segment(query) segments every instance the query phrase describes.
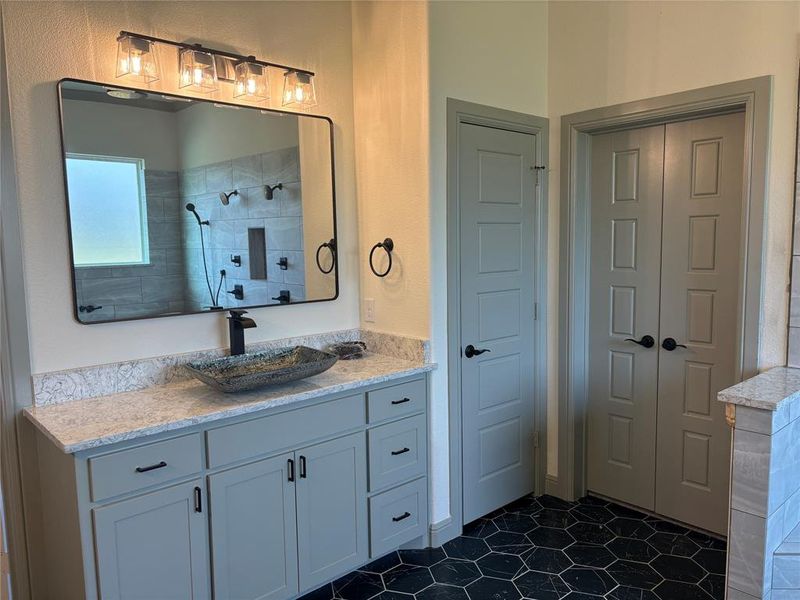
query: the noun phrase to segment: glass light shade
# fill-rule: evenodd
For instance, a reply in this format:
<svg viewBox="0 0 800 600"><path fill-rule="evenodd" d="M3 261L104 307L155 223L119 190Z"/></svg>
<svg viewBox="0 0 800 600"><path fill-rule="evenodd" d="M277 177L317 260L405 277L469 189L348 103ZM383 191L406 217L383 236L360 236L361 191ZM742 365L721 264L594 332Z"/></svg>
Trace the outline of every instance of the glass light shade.
<svg viewBox="0 0 800 600"><path fill-rule="evenodd" d="M250 62L240 62L235 67L234 97L249 100L260 101L269 99L269 86L266 68L264 66Z"/></svg>
<svg viewBox="0 0 800 600"><path fill-rule="evenodd" d="M292 71L286 71L284 79L283 106L304 109L312 107L317 105L313 76L307 73Z"/></svg>
<svg viewBox="0 0 800 600"><path fill-rule="evenodd" d="M148 40L125 35L118 39L117 65L116 76L143 83L149 83L160 79L160 66L155 43Z"/></svg>
<svg viewBox="0 0 800 600"><path fill-rule="evenodd" d="M218 90L218 80L215 60L212 54L203 51L185 48L180 50L179 59L179 88L186 88L203 93L209 93Z"/></svg>

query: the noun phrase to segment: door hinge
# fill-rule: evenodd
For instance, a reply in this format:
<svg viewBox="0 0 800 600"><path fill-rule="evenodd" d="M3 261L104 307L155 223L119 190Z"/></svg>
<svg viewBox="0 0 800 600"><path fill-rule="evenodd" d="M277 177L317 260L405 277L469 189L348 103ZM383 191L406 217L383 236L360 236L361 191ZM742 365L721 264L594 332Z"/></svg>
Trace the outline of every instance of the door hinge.
<svg viewBox="0 0 800 600"><path fill-rule="evenodd" d="M540 439L539 432L540 431L535 431L533 435L533 447L535 448L539 448L540 442L539 437Z"/></svg>

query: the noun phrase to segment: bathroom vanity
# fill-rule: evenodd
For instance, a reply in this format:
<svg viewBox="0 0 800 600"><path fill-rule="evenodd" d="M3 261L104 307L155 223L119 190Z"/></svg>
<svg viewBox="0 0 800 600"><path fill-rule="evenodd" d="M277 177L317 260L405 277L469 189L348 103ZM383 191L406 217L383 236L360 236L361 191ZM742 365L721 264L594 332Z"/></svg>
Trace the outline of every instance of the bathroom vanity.
<svg viewBox="0 0 800 600"><path fill-rule="evenodd" d="M282 386L234 395L217 392L196 381L182 381L152 388L28 409L26 416L37 426L48 566L53 587L62 598L286 599L295 597L412 541L427 546L428 527L427 424L429 367L375 354L358 361L342 361L320 376Z"/></svg>

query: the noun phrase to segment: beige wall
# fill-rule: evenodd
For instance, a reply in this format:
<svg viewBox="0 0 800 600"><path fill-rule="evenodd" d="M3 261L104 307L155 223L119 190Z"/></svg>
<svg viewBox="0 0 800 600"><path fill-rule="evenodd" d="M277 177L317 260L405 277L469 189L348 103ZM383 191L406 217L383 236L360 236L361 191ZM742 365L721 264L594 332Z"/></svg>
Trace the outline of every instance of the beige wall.
<svg viewBox="0 0 800 600"><path fill-rule="evenodd" d="M330 116L335 123L337 186L340 232L341 297L333 303L252 310L259 327L248 332L248 338L255 341L358 325L358 272L353 140L351 19L349 2L157 2L9 2L4 4L6 42L8 51L10 102L16 150L33 372L42 372L226 345L226 323L221 315L199 315L88 326L80 325L72 317L70 276L55 85L63 76L113 82L117 33L123 29L184 41L199 42L317 71L318 113ZM173 49L160 48L165 77L151 88L177 92L176 59ZM272 106L280 105L280 74L272 78L273 92ZM230 86L225 86L217 98L232 102Z"/></svg>
<svg viewBox="0 0 800 600"><path fill-rule="evenodd" d="M788 314L787 291L794 185L794 158L797 94L798 46L800 2L558 2L550 3L548 100L551 129L549 174L551 218L551 249L557 248L560 154L560 119L563 114L764 75L774 75L766 235L764 247L765 266L759 358L760 369L784 364ZM549 472L555 473L556 448L549 448ZM548 441L554 441L558 430L551 422ZM551 294L550 313L556 315L555 294ZM552 418L558 406L551 401L549 411ZM551 278L551 292L556 292L557 279ZM558 260L558 253L553 253L551 263ZM551 357L555 358L555 346L551 345ZM552 378L551 389L558 383Z"/></svg>
<svg viewBox="0 0 800 600"><path fill-rule="evenodd" d="M446 242L446 101L448 97L547 117L547 22L548 5L543 2L430 2L429 7L430 97L430 160L431 328L434 359L439 365L433 375L432 398L432 460L434 495L432 521L437 522L449 515L448 456Z"/></svg>
<svg viewBox="0 0 800 600"><path fill-rule="evenodd" d="M361 297L375 300L375 321L362 323L368 328L412 336L429 337L430 280L427 139L427 44L426 7L424 2L353 2L354 110L356 116L356 174L359 203L359 221L362 286ZM383 280L373 275L366 260L372 245L390 236L395 243L392 271ZM377 267L384 266L385 254L380 250L375 253Z"/></svg>

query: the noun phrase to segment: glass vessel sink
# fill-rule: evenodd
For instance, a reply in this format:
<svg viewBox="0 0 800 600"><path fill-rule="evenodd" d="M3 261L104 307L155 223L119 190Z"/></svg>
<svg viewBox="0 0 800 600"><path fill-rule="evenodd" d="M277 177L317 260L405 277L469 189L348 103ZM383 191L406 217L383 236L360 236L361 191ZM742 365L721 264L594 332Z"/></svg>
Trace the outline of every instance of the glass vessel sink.
<svg viewBox="0 0 800 600"><path fill-rule="evenodd" d="M303 346L290 347L190 363L185 366L192 375L217 390L228 393L245 391L289 382L309 377L324 372L333 366L338 360L337 355Z"/></svg>

